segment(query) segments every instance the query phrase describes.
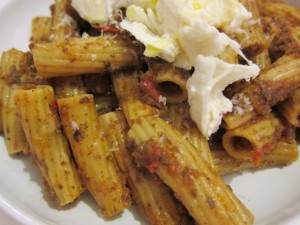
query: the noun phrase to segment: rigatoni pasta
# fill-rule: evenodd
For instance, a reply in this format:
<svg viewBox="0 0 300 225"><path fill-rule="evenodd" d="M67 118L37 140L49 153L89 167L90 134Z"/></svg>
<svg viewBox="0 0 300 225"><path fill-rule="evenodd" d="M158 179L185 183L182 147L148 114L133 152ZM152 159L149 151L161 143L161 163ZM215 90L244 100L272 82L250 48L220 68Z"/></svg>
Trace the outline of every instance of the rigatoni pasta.
<svg viewBox="0 0 300 225"><path fill-rule="evenodd" d="M260 75L250 82L238 83L227 90L227 94L235 101L235 106L233 107L233 111L228 113L223 117L224 125L228 129L232 129L242 125L244 123L258 115L265 115L269 113L271 108L278 103L286 98L290 92L296 89L300 83L300 78L299 74L300 70L300 54L292 54L290 55L286 55L279 59L268 67L261 71Z"/></svg>
<svg viewBox="0 0 300 225"><path fill-rule="evenodd" d="M109 146L118 164L120 169L126 176L128 185L135 201L138 205L141 211L145 216L149 223L153 225L167 224L172 225L192 224L192 220L187 212L174 196L171 190L161 181L159 177L146 171L146 169L138 166L134 161L132 154L132 149L126 146L127 144L127 133L129 129L127 122L122 112L111 112L101 115L99 118L102 132L104 133L109 143Z"/></svg>
<svg viewBox="0 0 300 225"><path fill-rule="evenodd" d="M71 155L68 142L62 130L55 107L54 92L51 86L42 86L27 87L21 88L15 92L15 99L17 103L22 125L31 149L31 153L37 164L45 181L47 190L52 199L58 207L61 207L72 202L80 196L84 189L81 182L77 169Z"/></svg>
<svg viewBox="0 0 300 225"><path fill-rule="evenodd" d="M170 123L178 129L197 150L203 159L207 161L207 163L213 167L215 166L212 157L210 149L208 143L207 139L205 138L197 128L190 117L189 112L189 107L187 102L186 102L182 104L173 104L168 106L168 110L165 116L164 117L165 120Z"/></svg>
<svg viewBox="0 0 300 225"><path fill-rule="evenodd" d="M70 0L56 0L55 3L51 18L52 20L50 32L50 42L55 42L64 41L69 39L73 37L79 37L79 31L77 22L74 15L76 12L72 9ZM64 97L69 97L81 94L85 94L86 90L84 86L82 81L81 76L69 76L68 78L62 77L58 77L52 80L55 90L54 88L57 98Z"/></svg>
<svg viewBox="0 0 300 225"><path fill-rule="evenodd" d="M188 99L187 98L187 94L186 85L187 80L190 75L189 73L181 69L177 68L170 64L153 65L156 63L149 64L149 69L147 72L148 79L154 80L153 81L157 87L158 91L164 96L166 97L166 101L170 103L179 103L183 102ZM151 68L151 64L154 68Z"/></svg>
<svg viewBox="0 0 300 225"><path fill-rule="evenodd" d="M0 121L9 154L14 154L18 152L30 153L41 172L46 184L46 190L58 208L69 204L79 197L86 187L98 205L103 217L112 217L121 213L135 202L151 225L172 224L176 225L199 224L254 224L254 217L223 180L221 175L247 169L258 169L273 166L286 166L298 160L297 143L295 133L299 118L298 93L300 83L299 10L282 3L272 1L242 0L224 10L230 16L223 19L216 14L208 20L193 22L188 13L171 19L158 12L161 6L171 4L171 1L130 1L138 5L127 7L125 1L106 22L89 23L79 9L73 9L76 0L56 0L51 7L51 16L35 18L32 22L32 32L30 40L30 50L26 53L13 49L3 53L0 68L0 106L1 112ZM223 116L222 125L210 136L205 136L198 129L190 95L192 91L197 91L208 99L198 99L203 107L198 110L199 118L211 120L221 115L223 104L218 98L226 97L229 105L233 104L232 111ZM248 67L260 72L256 78L248 80L239 80L221 90L234 66ZM187 1L186 5L196 12L207 9L196 1ZM201 90L195 85L187 86L187 81L193 76L199 76L197 82L202 83ZM235 15L250 16L249 20L234 20ZM205 118L200 115L208 106L212 109ZM241 6L239 2L243 4L244 15L239 14L235 7ZM156 25L166 21L171 24L165 27ZM227 19L235 22L226 26ZM150 5L146 11L143 7L145 3ZM93 9L86 16L93 16ZM91 4L88 0L80 4ZM208 6L215 1L207 1ZM240 32L232 31L237 27ZM172 5L173 10L179 5ZM219 2L226 5L227 1Z"/></svg>
<svg viewBox="0 0 300 225"><path fill-rule="evenodd" d="M259 65L260 68L263 69L271 65L271 60L268 49L266 49L259 54L253 57L252 56L252 61L258 65Z"/></svg>
<svg viewBox="0 0 300 225"><path fill-rule="evenodd" d="M31 28L32 30L30 39L30 43L45 43L50 42L50 38L52 25L52 19L53 18L44 16L45 17L39 16L41 17L35 17L32 21Z"/></svg>
<svg viewBox="0 0 300 225"><path fill-rule="evenodd" d="M257 165L259 160L257 155L262 155L267 152L274 148L284 129L283 125L279 118L272 114L268 114L270 115L260 117L253 120L239 127L225 132L222 139L222 143L228 154L237 159L248 160L252 160Z"/></svg>
<svg viewBox="0 0 300 225"><path fill-rule="evenodd" d="M175 193L196 221L201 224L220 224L224 223L231 224L253 224L253 216L236 197L211 166L198 155L195 148L173 127L159 118L149 116L142 118L131 126L128 135L135 147L135 158L139 163L158 175Z"/></svg>
<svg viewBox="0 0 300 225"><path fill-rule="evenodd" d="M112 74L112 79L115 91L118 98L119 104L130 126L132 124L141 117L152 115L157 115L164 114L162 110L151 105L145 104L142 100L142 95L140 91L138 78L134 74L133 72L120 72Z"/></svg>
<svg viewBox="0 0 300 225"><path fill-rule="evenodd" d="M283 115L292 125L296 127L300 127L300 89L298 88L292 92L288 97L279 107L280 111Z"/></svg>
<svg viewBox="0 0 300 225"><path fill-rule="evenodd" d="M52 24L50 37L50 41L53 42L61 41L66 40L72 37L78 37L80 36L77 22L75 17L76 13L74 9L71 6L71 0L55 0L55 1L52 18Z"/></svg>
<svg viewBox="0 0 300 225"><path fill-rule="evenodd" d="M6 145L8 153L12 155L17 153L21 153L28 154L29 152L29 144L26 138L22 127L20 118L18 112L18 108L17 104L15 100L15 94L17 87L15 86L9 86L5 83L2 88L2 96L3 94L2 102L3 106L2 113L3 129L5 140Z"/></svg>
<svg viewBox="0 0 300 225"><path fill-rule="evenodd" d="M276 144L272 151L268 151L263 154L259 160L259 163L253 164L252 159L246 160L237 159L228 154L222 145L211 145L210 147L212 155L213 160L219 173L223 175L235 172L241 172L246 171L252 169L258 169L270 167L275 166L285 166L290 164L294 162L298 159L298 146L296 140L293 138L281 137Z"/></svg>
<svg viewBox="0 0 300 225"><path fill-rule="evenodd" d="M29 152L29 145L22 127L20 118L18 114L18 107L14 97L15 95L15 91L17 88L17 84L21 82L26 75L23 71L24 67L26 67L27 55L20 51L13 49L3 53L1 60L1 77L0 75L1 83L1 126L3 130L6 145L8 153L11 154L21 153L28 154Z"/></svg>
<svg viewBox="0 0 300 225"><path fill-rule="evenodd" d="M76 161L79 169L79 173L84 185L85 185L96 201L100 208L102 215L109 217L114 216L130 206L131 202L130 194L125 186L125 179L120 172L117 166L107 141L103 136L94 105L93 96L86 94L67 98L60 98L57 102L63 126L69 141Z"/></svg>
<svg viewBox="0 0 300 225"><path fill-rule="evenodd" d="M67 41L43 44L37 44L31 45L31 49L36 68L39 75L45 78L61 76L79 75L93 73L102 73L124 69L128 67L134 67L139 66L139 57L135 47L127 41L119 38L115 38L111 35L103 35L105 36L80 38L72 38Z"/></svg>
<svg viewBox="0 0 300 225"><path fill-rule="evenodd" d="M152 107L142 102L136 83L136 78L127 74L117 73L112 76L113 82L122 108L127 121L130 127L128 134L128 138L132 141L134 150L134 156L138 163L147 168L150 172L154 172L160 177L162 181L168 185L190 213L197 223L218 223L226 221L229 223L240 223L251 224L253 220L253 216L234 195L223 182L211 164L209 157L204 159L191 143L175 128L163 121ZM206 179L215 181L216 186L212 187L207 186ZM219 196L212 188L220 188L224 196ZM239 216L230 218L229 214L233 214L237 212ZM197 171L202 171L203 177L201 178ZM198 195L199 190L204 192ZM190 194L194 190L196 194ZM197 201L192 200L196 197ZM128 99L126 96L132 96ZM207 147L203 145L199 147ZM221 203L220 199L224 199ZM196 210L200 207L201 210ZM209 171L208 173L203 171ZM185 174L188 180L186 180Z"/></svg>

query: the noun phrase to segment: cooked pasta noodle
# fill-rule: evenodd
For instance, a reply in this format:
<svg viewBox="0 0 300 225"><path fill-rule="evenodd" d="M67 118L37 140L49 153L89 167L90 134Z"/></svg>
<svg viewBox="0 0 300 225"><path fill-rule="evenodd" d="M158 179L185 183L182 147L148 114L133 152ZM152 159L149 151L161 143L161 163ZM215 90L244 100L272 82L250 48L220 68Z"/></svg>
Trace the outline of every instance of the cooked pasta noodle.
<svg viewBox="0 0 300 225"><path fill-rule="evenodd" d="M290 123L296 127L300 127L300 90L298 87L297 89L293 91L283 103L279 105L280 111L283 115Z"/></svg>
<svg viewBox="0 0 300 225"><path fill-rule="evenodd" d="M128 134L129 138L134 142L136 158L140 163L151 171L156 173L175 193L196 221L201 224L219 224L223 223L236 224L253 224L253 216L236 197L211 166L200 157L196 150L176 129L159 118L148 116L140 119L140 121L133 124Z"/></svg>
<svg viewBox="0 0 300 225"><path fill-rule="evenodd" d="M138 66L138 54L135 47L128 42L128 41L116 38L110 35L106 35L98 37L71 38L67 41L58 42L54 43L38 44L31 45L31 49L36 68L39 75L45 78L61 76L67 76L94 73L103 73Z"/></svg>
<svg viewBox="0 0 300 225"><path fill-rule="evenodd" d="M118 168L114 159L107 140L102 136L101 138L101 130L94 104L93 96L86 94L67 98L62 98L58 99L58 106L63 126L67 137L69 141L77 164L80 172L79 173L84 184L89 191L93 196L100 208L101 212L104 216L111 217L123 211L123 210L131 205L131 199L128 191L125 185L125 180Z"/></svg>
<svg viewBox="0 0 300 225"><path fill-rule="evenodd" d="M211 146L212 157L219 173L223 175L228 174L234 172L239 172L255 168L255 169L259 169L274 166L285 166L290 164L294 162L298 159L298 148L297 143L295 139L291 138L282 137L278 141L272 151L267 152L261 156L259 164L255 165L251 159L245 160L237 159L229 155L222 146Z"/></svg>
<svg viewBox="0 0 300 225"><path fill-rule="evenodd" d="M32 21L32 26L31 24L32 29L31 33L30 42L31 44L36 43L45 43L50 42L50 38L52 23L52 18L50 17L35 17Z"/></svg>
<svg viewBox="0 0 300 225"><path fill-rule="evenodd" d="M84 189L81 183L76 166L71 157L68 142L63 132L56 113L52 105L54 104L54 92L51 86L46 86L36 86L28 89L26 88L17 90L15 95L22 123L26 136L31 148L31 152L40 170L42 175L46 182L48 193L59 208L72 202L80 196Z"/></svg>
<svg viewBox="0 0 300 225"><path fill-rule="evenodd" d="M257 118L239 127L225 132L223 136L223 145L226 150L228 154L237 159L246 160L251 160L255 161L256 154L262 154L272 149L273 149L282 133L284 127L280 119L275 116L271 114L270 115Z"/></svg>
<svg viewBox="0 0 300 225"><path fill-rule="evenodd" d="M298 160L296 129L299 125L300 106L300 10L281 2L256 0L211 1L201 4L197 1L187 1L186 8L178 8L183 1L149 1L121 1L109 5L95 4L86 12L77 5L89 6L95 1L55 0L49 16L39 16L33 19L28 53L13 49L3 52L0 65L0 129L3 133L8 154L24 153L33 158L46 184L46 191L58 208L72 203L87 189L99 207L103 217L114 217L135 203L151 225L230 224L254 224L255 217L239 199L224 181L221 175L248 169L258 169L273 166L286 166ZM254 77L229 83L236 77L245 78ZM205 122L210 132L205 133ZM214 7L222 3L225 7Z"/></svg>
<svg viewBox="0 0 300 225"><path fill-rule="evenodd" d="M5 140L7 150L10 154L14 154L22 152L25 154L29 154L29 145L22 127L20 118L18 114L18 107L14 98L18 83L22 82L22 79L26 76L24 71L22 70L26 67L27 57L26 53L13 49L3 53L1 60L1 77L0 75L1 83L1 122Z"/></svg>
<svg viewBox="0 0 300 225"><path fill-rule="evenodd" d="M235 128L239 126L258 115L264 115L269 113L272 107L287 97L291 91L295 90L300 84L300 78L299 74L300 70L300 54L292 54L284 56L266 68L260 73L259 77L253 80L249 83L242 83L244 84L237 83L237 85L228 90L227 94L233 98L240 98L235 104L239 107L240 111L233 111L224 115L223 119L225 126L231 129Z"/></svg>
<svg viewBox="0 0 300 225"><path fill-rule="evenodd" d="M166 101L170 103L180 103L186 100L187 100L187 95L186 84L187 80L190 76L189 73L181 69L177 68L176 69L173 65L167 64L162 64L162 65L150 68L147 72L147 75L156 83L157 87L157 88L160 92L161 95L166 97Z"/></svg>
<svg viewBox="0 0 300 225"><path fill-rule="evenodd" d="M129 127L125 118L122 112L110 112L99 117L102 129L105 133L110 147L115 157L122 172L127 175L127 182L135 201L144 215L145 215L150 224L154 225L165 224L176 225L189 224L190 217L183 207L175 198L171 190L164 184L161 181L158 177L147 172L146 169L139 167L135 163L130 150L126 145L126 138Z"/></svg>

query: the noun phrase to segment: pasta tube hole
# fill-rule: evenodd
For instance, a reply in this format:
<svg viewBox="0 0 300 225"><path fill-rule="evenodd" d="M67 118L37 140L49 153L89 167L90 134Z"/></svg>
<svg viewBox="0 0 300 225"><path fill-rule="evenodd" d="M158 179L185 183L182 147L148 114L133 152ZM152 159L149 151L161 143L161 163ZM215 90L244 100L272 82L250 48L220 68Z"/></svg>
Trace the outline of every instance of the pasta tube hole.
<svg viewBox="0 0 300 225"><path fill-rule="evenodd" d="M167 101L171 103L180 103L186 100L187 98L187 96L186 91L181 88L181 86L173 82L169 81L165 81L163 82L159 82L157 83L157 87L160 93L167 98Z"/></svg>
<svg viewBox="0 0 300 225"><path fill-rule="evenodd" d="M233 149L236 151L252 151L253 149L253 147L248 139L245 138L240 136L233 136L231 141L232 143Z"/></svg>

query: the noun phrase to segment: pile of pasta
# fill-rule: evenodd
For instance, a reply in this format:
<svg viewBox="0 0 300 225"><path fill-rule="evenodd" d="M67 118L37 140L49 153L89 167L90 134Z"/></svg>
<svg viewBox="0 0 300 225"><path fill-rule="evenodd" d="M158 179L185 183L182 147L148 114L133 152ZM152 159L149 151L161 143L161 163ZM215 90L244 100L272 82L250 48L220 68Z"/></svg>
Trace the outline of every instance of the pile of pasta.
<svg viewBox="0 0 300 225"><path fill-rule="evenodd" d="M253 22L242 25L245 32L237 36L231 36L241 44L243 53L262 68L259 76L248 82L241 80L227 87L224 93L234 104L234 110L224 116L221 128L207 140L200 132L190 117L186 91L186 82L192 71L185 71L159 59L151 59L143 56L143 46L126 32L119 29L114 23L103 26L94 27L81 19L71 6L69 0L57 0L51 7L51 16L33 18L29 53L13 49L3 52L0 65L1 121L0 125L9 155L23 154L33 159L44 179L47 192L58 208L74 202L85 191L89 191L99 206L101 214L105 217L115 216L133 204L137 205L150 224L253 224L254 217L223 180L221 175L246 169L288 165L297 160L298 156L296 137L296 128L300 126L300 10L281 2L258 0L242 0L243 5L253 14ZM226 49L219 57L227 63L244 63L233 51ZM115 21L121 19L116 15Z"/></svg>

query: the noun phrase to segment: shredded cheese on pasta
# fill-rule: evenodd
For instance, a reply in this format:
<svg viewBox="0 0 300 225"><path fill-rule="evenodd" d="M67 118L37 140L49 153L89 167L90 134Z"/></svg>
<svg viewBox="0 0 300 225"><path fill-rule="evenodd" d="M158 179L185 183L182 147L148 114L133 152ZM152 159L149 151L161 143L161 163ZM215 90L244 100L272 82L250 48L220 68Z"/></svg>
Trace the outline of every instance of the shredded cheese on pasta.
<svg viewBox="0 0 300 225"><path fill-rule="evenodd" d="M134 0L112 1L114 0L99 0L106 8L105 13L110 12L106 16L107 20L112 17L112 13L122 7L126 7L126 16L120 23L121 28L128 31L139 41L144 44L145 48L144 55L148 57L159 57L166 61L174 64L176 66L188 70L194 69L194 72L187 84L188 99L191 107L191 115L201 131L207 138L219 128L223 114L232 110L233 106L229 99L223 96L222 92L227 85L240 79L249 79L258 75L259 71L258 66L254 64L246 58L242 52L238 43L220 30L224 30L231 33L242 33L241 24L250 20L252 15L246 9L238 0L150 0L146 1ZM223 52L229 45L237 54L244 58L248 65L228 64L216 58L216 56ZM77 8L75 3L74 5L80 14L91 23L95 22L96 18L91 19L84 17L86 13L82 6ZM98 23L103 22L99 20Z"/></svg>

